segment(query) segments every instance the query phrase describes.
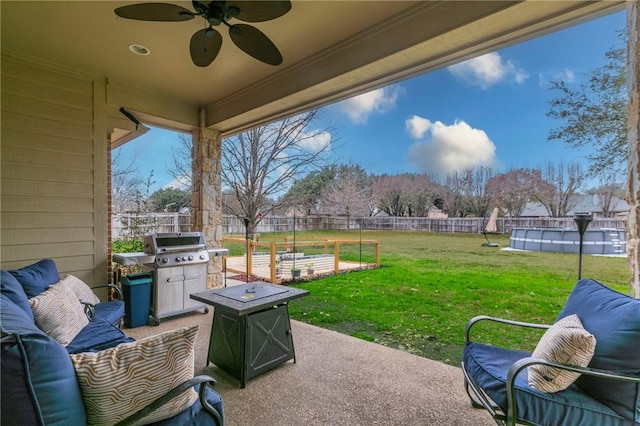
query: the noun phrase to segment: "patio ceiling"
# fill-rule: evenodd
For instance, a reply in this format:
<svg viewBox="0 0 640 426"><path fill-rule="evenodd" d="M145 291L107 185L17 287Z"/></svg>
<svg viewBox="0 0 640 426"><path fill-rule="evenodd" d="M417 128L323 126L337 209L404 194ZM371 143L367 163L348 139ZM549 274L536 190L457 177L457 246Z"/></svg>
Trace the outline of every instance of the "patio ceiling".
<svg viewBox="0 0 640 426"><path fill-rule="evenodd" d="M184 22L143 22L119 18L113 13L116 7L136 2L110 1L5 1L1 2L1 41L2 53L70 67L169 101L206 110L206 125L228 135L308 109L317 107L491 51L624 8L623 1L530 1L520 2L498 1L292 1L292 10L281 18L255 25L272 39L281 52L285 62L276 67L264 64L246 55L233 44L223 27L223 47L214 62L206 68L195 67L189 56L189 41L192 34L204 26L199 18ZM151 50L150 56L136 56L127 49L130 44L144 45ZM198 126L197 117L185 124L185 128ZM191 2L172 2L192 10Z"/></svg>

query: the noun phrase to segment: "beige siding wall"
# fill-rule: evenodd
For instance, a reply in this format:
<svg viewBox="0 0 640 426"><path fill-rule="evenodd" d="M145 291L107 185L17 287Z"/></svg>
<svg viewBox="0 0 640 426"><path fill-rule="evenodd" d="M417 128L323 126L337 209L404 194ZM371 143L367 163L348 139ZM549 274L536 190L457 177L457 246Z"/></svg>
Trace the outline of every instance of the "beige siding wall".
<svg viewBox="0 0 640 426"><path fill-rule="evenodd" d="M38 66L19 59L3 56L1 88L1 149L0 260L3 269L20 267L44 258L53 258L61 272L73 274L94 285L103 285L107 279L106 202L106 154L107 146L105 125L104 100L100 95L105 87L90 77L51 67Z"/></svg>

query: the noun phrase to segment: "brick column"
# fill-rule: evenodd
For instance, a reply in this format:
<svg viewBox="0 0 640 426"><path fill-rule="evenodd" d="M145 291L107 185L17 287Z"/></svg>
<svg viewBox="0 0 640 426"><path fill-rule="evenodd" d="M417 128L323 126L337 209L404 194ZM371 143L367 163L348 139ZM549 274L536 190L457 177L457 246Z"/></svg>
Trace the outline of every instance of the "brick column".
<svg viewBox="0 0 640 426"><path fill-rule="evenodd" d="M639 141L640 135L640 54L639 50L640 42L640 21L638 15L639 1L627 2L628 53L627 82L629 96L628 119L628 140L629 144L628 159L628 182L627 199L629 206L626 235L627 256L631 273L630 286L632 295L640 299L640 235L639 231L640 211L640 145Z"/></svg>
<svg viewBox="0 0 640 426"><path fill-rule="evenodd" d="M222 232L221 175L221 136L219 132L204 127L192 133L193 148L192 157L192 224L194 231L200 231L204 233L205 240L209 248L221 246ZM208 267L207 288L222 287L222 259L218 257L211 260Z"/></svg>

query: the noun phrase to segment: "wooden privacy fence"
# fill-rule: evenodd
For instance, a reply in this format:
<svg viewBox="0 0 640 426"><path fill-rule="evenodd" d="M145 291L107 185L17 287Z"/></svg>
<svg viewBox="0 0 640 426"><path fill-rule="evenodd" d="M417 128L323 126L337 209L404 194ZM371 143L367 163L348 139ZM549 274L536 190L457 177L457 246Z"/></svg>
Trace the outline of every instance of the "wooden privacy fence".
<svg viewBox="0 0 640 426"><path fill-rule="evenodd" d="M154 232L186 232L191 231L192 227L190 214L169 213L147 213L143 214L113 214L111 218L112 228L112 239L135 238L139 238L147 234Z"/></svg>
<svg viewBox="0 0 640 426"><path fill-rule="evenodd" d="M316 215L295 218L295 226L293 217L277 216L264 217L255 229L255 233L268 233L316 230L357 230L361 229L372 230L409 230L433 232L462 233L471 233L478 234L483 232L489 218L451 218L443 219L420 217L368 217L352 218ZM505 234L510 234L513 228L577 228L571 216L564 218L498 218L496 224L498 233ZM244 223L242 219L224 215L223 220L223 234L245 234ZM603 219L599 218L592 221L589 228L626 229L626 219Z"/></svg>
<svg viewBox="0 0 640 426"><path fill-rule="evenodd" d="M370 217L350 218L334 216L314 215L301 217L275 216L265 216L255 229L255 233L270 233L317 230L409 230L433 232L467 233L482 234L489 218L452 218L442 219L419 217ZM114 240L129 237L138 237L153 232L186 232L192 230L190 214L154 213L144 215L116 214L112 215L112 235ZM575 229L575 224L572 217L564 218L497 218L497 233L510 234L513 228L565 228ZM245 234L244 220L231 215L223 215L222 224L222 234ZM626 219L603 219L599 218L592 221L589 228L626 229Z"/></svg>

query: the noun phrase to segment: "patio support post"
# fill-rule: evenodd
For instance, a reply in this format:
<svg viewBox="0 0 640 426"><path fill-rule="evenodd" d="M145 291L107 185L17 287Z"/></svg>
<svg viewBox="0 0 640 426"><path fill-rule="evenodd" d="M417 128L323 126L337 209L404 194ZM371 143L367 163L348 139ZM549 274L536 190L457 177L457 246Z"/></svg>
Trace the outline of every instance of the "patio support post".
<svg viewBox="0 0 640 426"><path fill-rule="evenodd" d="M193 231L202 231L208 248L221 247L222 235L221 168L221 136L220 132L205 127L201 127L192 133L193 148L192 155L192 222ZM222 287L222 258L214 257L209 261L207 279L207 288Z"/></svg>
<svg viewBox="0 0 640 426"><path fill-rule="evenodd" d="M627 2L628 55L627 84L629 96L628 117L628 141L629 145L628 158L628 182L627 199L629 206L626 235L627 258L631 272L630 287L632 295L636 298L640 298L640 236L639 232L640 208L640 76L640 54L639 50L640 42L640 20L638 16L638 8L640 4L638 1Z"/></svg>

